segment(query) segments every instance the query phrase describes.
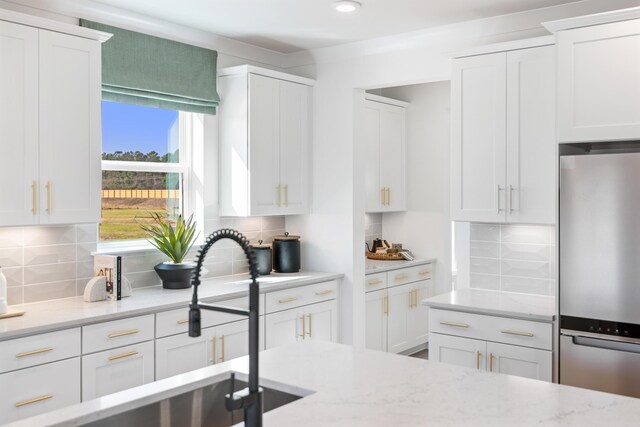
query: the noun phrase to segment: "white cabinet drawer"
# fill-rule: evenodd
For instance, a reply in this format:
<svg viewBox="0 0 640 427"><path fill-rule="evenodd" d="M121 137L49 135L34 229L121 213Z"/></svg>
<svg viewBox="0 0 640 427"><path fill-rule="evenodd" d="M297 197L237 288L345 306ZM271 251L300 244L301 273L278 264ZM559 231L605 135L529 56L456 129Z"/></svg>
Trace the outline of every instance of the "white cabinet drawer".
<svg viewBox="0 0 640 427"><path fill-rule="evenodd" d="M298 287L290 289L273 292L266 295L266 313L270 313L323 301L334 299L337 297L337 281L330 281L311 285Z"/></svg>
<svg viewBox="0 0 640 427"><path fill-rule="evenodd" d="M82 357L82 400L85 401L149 383L154 381L154 343L151 341L97 353Z"/></svg>
<svg viewBox="0 0 640 427"><path fill-rule="evenodd" d="M2 424L37 415L80 402L80 357L70 359L0 375L0 424Z"/></svg>
<svg viewBox="0 0 640 427"><path fill-rule="evenodd" d="M86 326L82 328L82 353L84 354L120 347L154 339L154 314L119 320Z"/></svg>
<svg viewBox="0 0 640 427"><path fill-rule="evenodd" d="M427 264L405 268L388 272L387 283L388 287L392 287L423 280L430 279L432 272L432 264Z"/></svg>
<svg viewBox="0 0 640 427"><path fill-rule="evenodd" d="M155 336L158 338L188 332L188 317L189 309L188 305L183 308L162 312L156 314L156 331ZM246 317L231 314L216 312L208 310L201 310L201 328L205 328L236 321L246 319ZM210 304L248 310L249 308L249 296L230 300L213 302ZM261 293L259 301L260 313L264 315L265 295Z"/></svg>
<svg viewBox="0 0 640 427"><path fill-rule="evenodd" d="M380 273L370 274L365 276L365 292L369 292L378 290L386 288L387 284L387 273L382 272Z"/></svg>
<svg viewBox="0 0 640 427"><path fill-rule="evenodd" d="M21 338L0 342L0 373L11 371L56 361L80 355L80 328L76 328L66 330Z"/></svg>
<svg viewBox="0 0 640 427"><path fill-rule="evenodd" d="M430 308L429 313L430 332L440 333L490 341L548 350L552 350L552 324L539 322L470 313L436 309Z"/></svg>

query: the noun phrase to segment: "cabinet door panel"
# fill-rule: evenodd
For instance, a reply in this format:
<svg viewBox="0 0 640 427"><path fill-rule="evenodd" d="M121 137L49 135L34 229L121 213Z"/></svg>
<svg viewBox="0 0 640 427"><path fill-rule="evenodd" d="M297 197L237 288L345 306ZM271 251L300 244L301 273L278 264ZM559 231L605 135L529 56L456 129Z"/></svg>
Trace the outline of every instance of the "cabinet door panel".
<svg viewBox="0 0 640 427"><path fill-rule="evenodd" d="M387 204L383 208L384 211L397 211L405 209L405 169L405 120L406 112L405 108L385 104L381 104L380 135L380 178L381 186L387 189Z"/></svg>
<svg viewBox="0 0 640 427"><path fill-rule="evenodd" d="M0 375L0 424L3 424L51 411L67 406L80 403L80 357L74 358L21 370L11 372Z"/></svg>
<svg viewBox="0 0 640 427"><path fill-rule="evenodd" d="M280 128L279 123L279 80L252 74L249 78L249 159L251 211L251 215L272 215L278 213L278 201L282 202L282 193L278 194L280 162L279 149Z"/></svg>
<svg viewBox="0 0 640 427"><path fill-rule="evenodd" d="M430 333L429 338L429 360L452 364L469 368L485 370L486 359L486 342L484 341L458 337L434 333Z"/></svg>
<svg viewBox="0 0 640 427"><path fill-rule="evenodd" d="M367 349L387 351L387 316L385 307L386 303L385 299L387 294L386 289L366 293L366 332L365 345Z"/></svg>
<svg viewBox="0 0 640 427"><path fill-rule="evenodd" d="M154 344L152 340L144 343L98 353L82 357L82 399L85 401L134 387L154 381Z"/></svg>
<svg viewBox="0 0 640 427"><path fill-rule="evenodd" d="M411 291L414 289L413 284L408 284L387 289L388 295L388 351L394 353L399 353L412 347L413 341L409 329L410 313L412 309L413 301Z"/></svg>
<svg viewBox="0 0 640 427"><path fill-rule="evenodd" d="M301 339L304 334L302 327L303 312L297 309L293 309L265 315L265 340L266 349L277 347L286 344L296 342Z"/></svg>
<svg viewBox="0 0 640 427"><path fill-rule="evenodd" d="M0 21L0 50L2 59L0 63L0 192L0 226L30 225L38 223L37 199L34 203L34 194L38 188L38 43L38 30L31 27Z"/></svg>
<svg viewBox="0 0 640 427"><path fill-rule="evenodd" d="M413 347L424 344L428 341L429 329L428 320L429 322L429 316L428 307L422 305L421 300L430 297L430 290L431 280L425 280L416 283L412 283L412 287L415 291L415 296L414 307L410 309L407 315L407 322L408 334L411 340L411 347Z"/></svg>
<svg viewBox="0 0 640 427"><path fill-rule="evenodd" d="M507 195L507 221L519 223L536 223L551 224L555 223L555 166L556 146L555 125L556 121L555 108L556 101L555 94L555 45L507 52Z"/></svg>
<svg viewBox="0 0 640 427"><path fill-rule="evenodd" d="M558 134L560 142L573 142L635 140L640 138L640 65L640 19L631 20L558 32Z"/></svg>
<svg viewBox="0 0 640 427"><path fill-rule="evenodd" d="M218 352L216 357L216 363L227 361L239 357L249 354L248 348L249 330L248 320L245 320L222 325L216 328L218 339Z"/></svg>
<svg viewBox="0 0 640 427"><path fill-rule="evenodd" d="M155 340L156 360L155 368L156 372L156 380L162 379L194 370L205 367L214 363L216 344L215 328L202 329L202 335L199 337L190 337L187 333Z"/></svg>
<svg viewBox="0 0 640 427"><path fill-rule="evenodd" d="M99 42L63 34L40 30L40 189L40 204L45 210L41 217L41 224L100 222L101 160L101 125L100 116L101 58Z"/></svg>
<svg viewBox="0 0 640 427"><path fill-rule="evenodd" d="M281 201L282 207L281 214L302 214L307 212L308 205L307 201L309 189L307 180L308 170L308 142L310 138L310 88L304 85L280 80L280 120L279 124L280 130L280 183L283 187Z"/></svg>
<svg viewBox="0 0 640 427"><path fill-rule="evenodd" d="M336 300L332 300L321 303L313 304L305 307L307 335L306 339L330 342L337 342L337 317L337 304Z"/></svg>
<svg viewBox="0 0 640 427"><path fill-rule="evenodd" d="M451 215L453 220L470 221L503 222L505 218L505 155L506 133L505 125L506 115L506 53L501 53L490 54L454 60L452 78L452 108L451 123L452 127L451 176Z"/></svg>
<svg viewBox="0 0 640 427"><path fill-rule="evenodd" d="M365 143L365 192L366 196L365 205L366 212L380 212L383 208L382 186L380 180L380 169L381 165L380 150L380 126L381 116L380 103L366 100L365 105L364 123Z"/></svg>
<svg viewBox="0 0 640 427"><path fill-rule="evenodd" d="M552 382L552 353L551 351L487 342L488 361L489 365L487 369L495 372Z"/></svg>

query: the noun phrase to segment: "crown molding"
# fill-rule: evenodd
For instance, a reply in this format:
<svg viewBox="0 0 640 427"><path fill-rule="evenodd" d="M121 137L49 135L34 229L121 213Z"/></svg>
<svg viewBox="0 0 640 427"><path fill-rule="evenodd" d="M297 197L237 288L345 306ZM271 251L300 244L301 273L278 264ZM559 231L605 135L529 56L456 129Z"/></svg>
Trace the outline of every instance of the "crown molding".
<svg viewBox="0 0 640 427"><path fill-rule="evenodd" d="M543 26L552 33L571 29L616 22L636 19L640 19L640 7L634 7L625 9L618 10L582 16L566 19L551 21L542 23Z"/></svg>
<svg viewBox="0 0 640 427"><path fill-rule="evenodd" d="M2 9L0 9L0 20L16 23L32 27L40 28L55 32L67 34L102 42L109 40L113 34L94 30L63 22L57 21L28 14Z"/></svg>
<svg viewBox="0 0 640 427"><path fill-rule="evenodd" d="M555 45L555 36L551 35L547 36L543 36L520 40L516 40L507 42L497 43L481 46L475 48L454 52L448 55L450 58L459 58L499 52L503 52L550 45Z"/></svg>

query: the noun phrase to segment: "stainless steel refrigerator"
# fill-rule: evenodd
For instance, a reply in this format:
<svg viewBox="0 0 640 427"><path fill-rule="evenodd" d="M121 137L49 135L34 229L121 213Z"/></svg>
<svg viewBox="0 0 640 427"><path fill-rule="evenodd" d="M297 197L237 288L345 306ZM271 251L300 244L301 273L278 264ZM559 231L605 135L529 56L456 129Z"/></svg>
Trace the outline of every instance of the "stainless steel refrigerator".
<svg viewBox="0 0 640 427"><path fill-rule="evenodd" d="M640 397L640 143L612 144L563 144L560 149L559 296L561 335L559 377L560 383L631 396Z"/></svg>

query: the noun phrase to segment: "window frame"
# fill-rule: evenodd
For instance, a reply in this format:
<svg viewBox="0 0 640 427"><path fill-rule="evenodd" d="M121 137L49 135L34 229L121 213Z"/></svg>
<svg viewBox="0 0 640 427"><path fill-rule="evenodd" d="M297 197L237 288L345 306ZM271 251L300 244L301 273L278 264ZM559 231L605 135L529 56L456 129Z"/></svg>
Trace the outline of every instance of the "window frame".
<svg viewBox="0 0 640 427"><path fill-rule="evenodd" d="M194 216L198 230L201 230L202 222L198 221L202 215L198 215L199 196L202 191L201 186L193 185L202 180L198 178L200 168L194 168L198 158L203 158L194 154L203 150L203 114L179 111L178 113L179 163L171 163L109 160L101 160L101 171L120 171L143 172L174 173L180 173L182 177L182 189L181 212L184 217ZM105 241L100 239L100 231L98 230L97 252L123 252L156 250L146 239L136 239Z"/></svg>

